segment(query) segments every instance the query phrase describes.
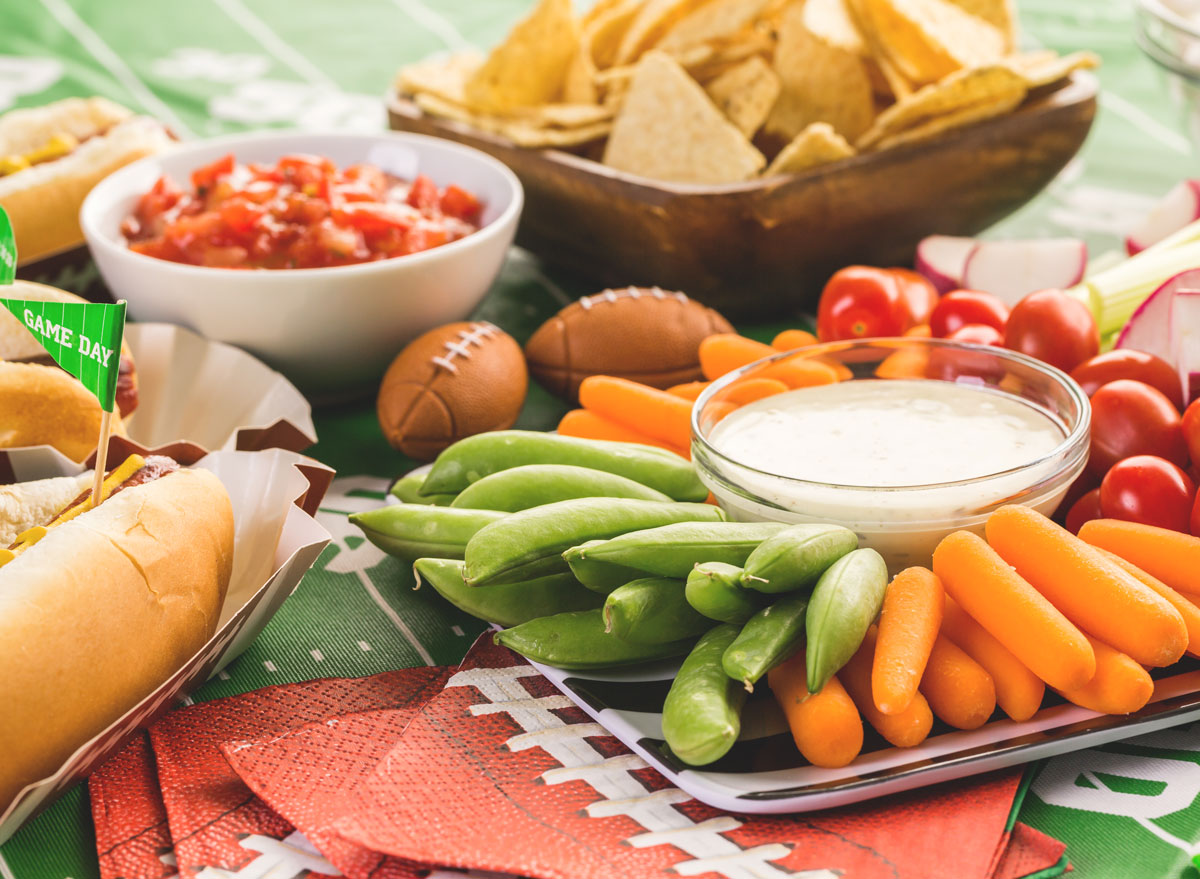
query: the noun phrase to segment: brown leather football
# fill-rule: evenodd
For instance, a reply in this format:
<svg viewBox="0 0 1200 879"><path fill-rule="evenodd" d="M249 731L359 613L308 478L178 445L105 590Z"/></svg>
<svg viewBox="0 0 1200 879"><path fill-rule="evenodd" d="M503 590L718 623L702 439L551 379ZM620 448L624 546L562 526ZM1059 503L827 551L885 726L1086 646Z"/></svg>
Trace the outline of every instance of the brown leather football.
<svg viewBox="0 0 1200 879"><path fill-rule="evenodd" d="M382 381L377 400L377 416L385 437L393 447L416 460L432 460L440 451L460 439L481 432L510 428L518 416L526 395L528 381L525 362L519 345L513 338L488 322L459 322L432 329L406 346L390 365Z"/></svg>
<svg viewBox="0 0 1200 879"><path fill-rule="evenodd" d="M700 341L711 334L735 332L727 320L715 311L679 293L653 288L630 287L585 297L561 310L534 333L525 346L526 361L533 376L553 394L576 401L580 382L589 375L603 374L621 377L662 388L702 378L697 351Z"/></svg>

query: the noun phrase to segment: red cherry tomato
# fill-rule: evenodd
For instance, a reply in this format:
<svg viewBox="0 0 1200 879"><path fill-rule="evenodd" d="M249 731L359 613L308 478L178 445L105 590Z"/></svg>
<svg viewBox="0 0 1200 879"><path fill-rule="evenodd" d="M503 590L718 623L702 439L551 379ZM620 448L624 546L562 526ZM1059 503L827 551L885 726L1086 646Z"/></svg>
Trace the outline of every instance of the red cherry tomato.
<svg viewBox="0 0 1200 879"><path fill-rule="evenodd" d="M958 341L999 347L1003 347L1003 336L1000 330L992 326L984 324L966 324L953 332L947 338Z"/></svg>
<svg viewBox="0 0 1200 879"><path fill-rule="evenodd" d="M1009 317L1009 308L1002 300L989 294L971 290L954 290L941 297L930 318L931 331L935 337L946 338L962 327L971 324L985 324L1002 332Z"/></svg>
<svg viewBox="0 0 1200 879"><path fill-rule="evenodd" d="M1155 355L1131 349L1120 348L1099 354L1085 361L1072 370L1071 375L1090 397L1103 384L1119 379L1130 379L1143 382L1161 391L1178 408L1182 408L1182 393L1178 373L1170 364Z"/></svg>
<svg viewBox="0 0 1200 879"><path fill-rule="evenodd" d="M1196 536L1200 536L1200 494L1199 492L1193 502L1190 519L1190 533Z"/></svg>
<svg viewBox="0 0 1200 879"><path fill-rule="evenodd" d="M1094 474L1102 476L1120 460L1136 455L1155 455L1182 467L1188 462L1180 416L1174 406L1160 391L1141 382L1122 379L1104 385L1092 395L1091 451L1088 467Z"/></svg>
<svg viewBox="0 0 1200 879"><path fill-rule="evenodd" d="M917 272L902 268L889 269L900 282L902 293L907 303L913 325L927 324L935 307L939 301L938 291L929 280Z"/></svg>
<svg viewBox="0 0 1200 879"><path fill-rule="evenodd" d="M818 307L817 336L821 342L872 337L900 336L914 324L902 285L894 273L888 270L864 266L849 266L838 271L830 279L823 290Z"/></svg>
<svg viewBox="0 0 1200 879"><path fill-rule="evenodd" d="M1094 519L1104 518L1101 503L1101 490L1097 488L1084 494L1072 505L1066 515L1065 527L1076 535L1084 523Z"/></svg>
<svg viewBox="0 0 1200 879"><path fill-rule="evenodd" d="M1126 520L1188 533L1196 486L1183 470L1168 461L1154 455L1137 455L1116 463L1105 476L1100 489L1100 504L1104 517Z"/></svg>
<svg viewBox="0 0 1200 879"><path fill-rule="evenodd" d="M1091 490L1099 488L1100 479L1085 469L1069 487L1058 507L1058 513L1064 516L1075 504L1079 500Z"/></svg>
<svg viewBox="0 0 1200 879"><path fill-rule="evenodd" d="M1094 317L1087 306L1059 290L1050 289L1029 294L1014 307L1005 328L1005 346L1036 358L1067 372L1096 355L1099 350L1099 334Z"/></svg>
<svg viewBox="0 0 1200 879"><path fill-rule="evenodd" d="M1200 466L1200 398L1188 405L1183 415L1181 424L1190 459L1193 466Z"/></svg>

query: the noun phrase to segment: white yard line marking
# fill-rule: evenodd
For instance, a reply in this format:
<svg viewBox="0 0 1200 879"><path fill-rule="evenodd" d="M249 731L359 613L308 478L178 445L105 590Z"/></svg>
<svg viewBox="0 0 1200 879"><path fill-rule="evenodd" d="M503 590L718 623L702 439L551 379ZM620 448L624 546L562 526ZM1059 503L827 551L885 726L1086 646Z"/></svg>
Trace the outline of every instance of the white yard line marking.
<svg viewBox="0 0 1200 879"><path fill-rule="evenodd" d="M1200 843L1190 843L1175 836L1168 831L1146 818L1138 816L1133 816L1133 820L1139 825L1162 841L1178 849L1191 858L1200 852ZM1093 773L1085 770L1080 775L1100 790L1113 790L1107 785Z"/></svg>
<svg viewBox="0 0 1200 879"><path fill-rule="evenodd" d="M1156 140L1175 152L1188 156L1192 155L1193 150L1190 139L1159 122L1136 105L1110 91L1102 91L1099 98L1101 104L1124 118L1138 129L1148 133Z"/></svg>
<svg viewBox="0 0 1200 879"><path fill-rule="evenodd" d="M268 52L303 79L313 84L337 88L336 83L302 54L278 36L274 30L239 0L213 0L226 15L241 27Z"/></svg>
<svg viewBox="0 0 1200 879"><path fill-rule="evenodd" d="M310 650L310 654L316 662L320 662L324 660L324 657L320 650L316 649Z"/></svg>
<svg viewBox="0 0 1200 879"><path fill-rule="evenodd" d="M2 853L0 853L0 876L4 879L15 879L15 876Z"/></svg>
<svg viewBox="0 0 1200 879"><path fill-rule="evenodd" d="M446 48L454 50L472 49L472 45L449 19L419 0L392 0L393 4L415 22L440 40Z"/></svg>
<svg viewBox="0 0 1200 879"><path fill-rule="evenodd" d="M264 668L269 672L273 673L277 671L277 668L273 662L269 660L263 662Z"/></svg>
<svg viewBox="0 0 1200 879"><path fill-rule="evenodd" d="M461 637L465 634L461 627L455 625L451 627L452 633L457 636Z"/></svg>
<svg viewBox="0 0 1200 879"><path fill-rule="evenodd" d="M404 637L427 665L431 666L435 664L432 656L420 642L412 631L395 610L387 603L364 571L360 570L356 572L361 583L372 599ZM361 648L366 642L359 642ZM370 649L368 644L365 649Z"/></svg>
<svg viewBox="0 0 1200 879"><path fill-rule="evenodd" d="M218 672L217 676L219 680L225 681L230 679L229 674L223 669Z"/></svg>
<svg viewBox="0 0 1200 879"><path fill-rule="evenodd" d="M361 651L365 652L369 652L371 649L369 642L359 640L357 643Z"/></svg>
<svg viewBox="0 0 1200 879"><path fill-rule="evenodd" d="M170 127L176 135L182 138L190 138L195 134L170 107L153 93L133 71L91 27L81 19L74 9L64 0L39 0L44 8L116 79L142 104L143 108Z"/></svg>

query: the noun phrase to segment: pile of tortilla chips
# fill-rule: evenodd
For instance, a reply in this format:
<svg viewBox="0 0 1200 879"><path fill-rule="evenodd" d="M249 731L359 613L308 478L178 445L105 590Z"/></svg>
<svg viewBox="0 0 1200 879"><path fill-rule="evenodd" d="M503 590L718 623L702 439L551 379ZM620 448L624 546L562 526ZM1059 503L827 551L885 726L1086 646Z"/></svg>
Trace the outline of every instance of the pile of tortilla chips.
<svg viewBox="0 0 1200 879"><path fill-rule="evenodd" d="M486 57L472 51L424 61L401 70L395 85L427 114L461 122L526 147L574 148L619 170L657 180L709 184L796 173L857 155L917 142L1015 109L1034 90L1098 63L1092 53L1017 52L1013 0L598 0L582 18L574 15L571 0L539 0L529 15Z"/></svg>

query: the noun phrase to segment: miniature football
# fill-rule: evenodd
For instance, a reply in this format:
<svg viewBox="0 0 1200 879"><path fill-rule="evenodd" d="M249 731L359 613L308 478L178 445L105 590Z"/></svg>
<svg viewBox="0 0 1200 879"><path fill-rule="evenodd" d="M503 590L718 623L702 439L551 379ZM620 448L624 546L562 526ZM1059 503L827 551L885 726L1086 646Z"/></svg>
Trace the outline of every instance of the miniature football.
<svg viewBox="0 0 1200 879"><path fill-rule="evenodd" d="M589 375L602 374L622 377L660 388L702 379L697 351L700 341L712 334L735 332L726 318L681 293L652 288L631 287L620 290L607 290L567 306L541 326L526 343L525 353L531 374L552 393L575 401L581 381Z"/></svg>
<svg viewBox="0 0 1200 879"><path fill-rule="evenodd" d="M517 419L526 395L528 379L521 348L513 338L488 322L459 322L432 329L406 346L390 365L382 381L377 400L377 416L385 437L394 448L417 460L430 460L457 440L481 432L509 428Z"/></svg>

